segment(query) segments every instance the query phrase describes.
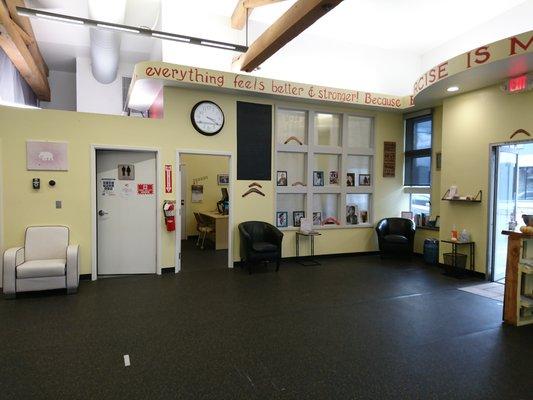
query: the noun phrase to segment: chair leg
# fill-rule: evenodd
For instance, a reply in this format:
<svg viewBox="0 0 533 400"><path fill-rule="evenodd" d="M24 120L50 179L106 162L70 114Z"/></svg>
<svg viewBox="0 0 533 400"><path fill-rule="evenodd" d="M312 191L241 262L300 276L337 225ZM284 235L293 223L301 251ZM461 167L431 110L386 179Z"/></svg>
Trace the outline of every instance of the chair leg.
<svg viewBox="0 0 533 400"><path fill-rule="evenodd" d="M204 232L202 240L201 248L203 251L204 247L204 246L206 235L207 232Z"/></svg>

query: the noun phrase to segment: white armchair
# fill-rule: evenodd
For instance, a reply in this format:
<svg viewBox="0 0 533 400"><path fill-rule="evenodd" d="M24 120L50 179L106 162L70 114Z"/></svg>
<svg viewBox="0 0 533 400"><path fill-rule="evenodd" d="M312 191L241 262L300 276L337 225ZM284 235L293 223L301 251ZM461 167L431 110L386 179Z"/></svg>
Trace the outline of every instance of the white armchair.
<svg viewBox="0 0 533 400"><path fill-rule="evenodd" d="M77 292L79 281L79 245L69 245L69 228L62 226L35 226L26 228L24 247L12 248L7 250L4 254L3 289L5 298L14 298L17 292L22 292L66 288L68 294Z"/></svg>

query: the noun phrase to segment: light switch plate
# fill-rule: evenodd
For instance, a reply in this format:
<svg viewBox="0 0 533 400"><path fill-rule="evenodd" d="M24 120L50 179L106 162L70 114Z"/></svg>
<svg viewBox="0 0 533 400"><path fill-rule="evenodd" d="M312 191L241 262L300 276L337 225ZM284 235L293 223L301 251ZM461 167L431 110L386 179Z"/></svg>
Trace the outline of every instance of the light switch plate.
<svg viewBox="0 0 533 400"><path fill-rule="evenodd" d="M56 201L55 203L56 209L61 209L62 207L62 201Z"/></svg>

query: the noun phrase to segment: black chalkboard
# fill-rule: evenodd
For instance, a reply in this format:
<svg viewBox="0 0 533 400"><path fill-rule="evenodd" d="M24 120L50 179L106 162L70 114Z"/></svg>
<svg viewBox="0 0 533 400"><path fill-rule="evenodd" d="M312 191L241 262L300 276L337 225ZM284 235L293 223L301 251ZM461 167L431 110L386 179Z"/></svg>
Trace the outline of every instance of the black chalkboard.
<svg viewBox="0 0 533 400"><path fill-rule="evenodd" d="M271 180L271 156L272 128L272 107L268 105L243 102L237 102L237 180Z"/></svg>

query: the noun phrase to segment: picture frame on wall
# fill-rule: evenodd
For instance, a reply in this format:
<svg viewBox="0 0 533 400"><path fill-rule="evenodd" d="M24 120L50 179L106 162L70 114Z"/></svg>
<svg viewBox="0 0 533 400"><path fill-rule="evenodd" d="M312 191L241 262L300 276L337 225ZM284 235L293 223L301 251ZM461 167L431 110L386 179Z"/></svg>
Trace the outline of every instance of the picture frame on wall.
<svg viewBox="0 0 533 400"><path fill-rule="evenodd" d="M324 172L322 171L313 171L313 186L324 186Z"/></svg>
<svg viewBox="0 0 533 400"><path fill-rule="evenodd" d="M329 184L332 185L338 185L339 181L338 171L330 171L329 174Z"/></svg>
<svg viewBox="0 0 533 400"><path fill-rule="evenodd" d="M229 174L218 174L217 177L217 181L219 186L228 185L229 183Z"/></svg>
<svg viewBox="0 0 533 400"><path fill-rule="evenodd" d="M293 214L293 226L296 227L300 227L300 220L301 218L305 218L305 212L303 211L294 211Z"/></svg>
<svg viewBox="0 0 533 400"><path fill-rule="evenodd" d="M322 213L320 212L313 212L313 225L320 226L322 223Z"/></svg>
<svg viewBox="0 0 533 400"><path fill-rule="evenodd" d="M33 141L31 140L26 142L26 169L29 171L35 170L48 171L68 171L69 167L68 158L68 142L38 141Z"/></svg>
<svg viewBox="0 0 533 400"><path fill-rule="evenodd" d="M277 171L277 178L276 183L277 181L277 186L287 186L288 181L287 176L288 178L287 171Z"/></svg>
<svg viewBox="0 0 533 400"><path fill-rule="evenodd" d="M351 225L356 225L359 223L359 219L358 206L355 204L347 204L346 207L346 224Z"/></svg>
<svg viewBox="0 0 533 400"><path fill-rule="evenodd" d="M288 225L288 212L284 211L280 212L277 212L276 215L276 226L279 227L287 227Z"/></svg>
<svg viewBox="0 0 533 400"><path fill-rule="evenodd" d="M347 173L346 181L346 185L349 187L351 187L355 186L355 173Z"/></svg>
<svg viewBox="0 0 533 400"><path fill-rule="evenodd" d="M371 175L369 174L359 174L358 178L358 182L359 186L371 186Z"/></svg>

